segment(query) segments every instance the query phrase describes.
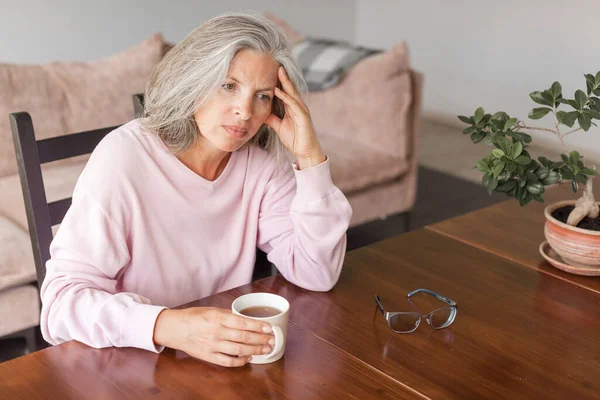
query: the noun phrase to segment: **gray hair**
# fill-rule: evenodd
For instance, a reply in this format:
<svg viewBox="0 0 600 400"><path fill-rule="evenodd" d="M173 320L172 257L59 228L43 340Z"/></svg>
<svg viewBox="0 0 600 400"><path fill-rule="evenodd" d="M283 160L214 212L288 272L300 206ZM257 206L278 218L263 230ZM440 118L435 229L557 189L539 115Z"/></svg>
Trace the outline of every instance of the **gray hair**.
<svg viewBox="0 0 600 400"><path fill-rule="evenodd" d="M212 18L196 28L166 54L158 65L146 88L144 114L141 123L144 128L160 137L172 153L179 153L192 147L198 138L198 130L194 117L195 111L203 105L209 97L219 89L226 77L231 61L240 50L247 49L270 55L285 68L290 79L302 94L307 93L306 84L299 68L293 57L288 39L280 27L260 14L253 13L230 13ZM282 161L286 152L275 131L264 123L257 133L249 142L277 156L278 161ZM281 119L285 113L281 100L275 97L273 101L273 113Z"/></svg>

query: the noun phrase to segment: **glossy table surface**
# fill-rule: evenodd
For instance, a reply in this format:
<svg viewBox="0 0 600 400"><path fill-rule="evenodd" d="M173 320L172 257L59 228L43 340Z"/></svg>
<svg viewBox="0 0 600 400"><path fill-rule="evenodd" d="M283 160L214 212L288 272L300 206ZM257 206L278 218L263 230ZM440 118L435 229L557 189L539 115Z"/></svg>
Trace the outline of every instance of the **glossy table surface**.
<svg viewBox="0 0 600 400"><path fill-rule="evenodd" d="M347 253L341 280L329 293L310 292L288 283L281 275L264 279L187 305L228 307L240 294L261 291L277 293L287 298L291 305L288 339L285 357L274 364L248 366L232 369L214 366L169 349L159 355L136 349L93 349L76 342L70 342L0 364L0 398L99 399L132 398L296 398L300 399L369 398L411 399L482 398L532 399L598 398L600 391L600 299L598 279L567 276L544 262L536 249L543 238L543 218L537 205L519 208L507 202ZM388 311L412 311L405 294L417 288L427 288L458 302L458 314L453 325L443 330L433 330L424 322L411 334L394 334L376 309L374 298L377 293ZM441 306L436 299L420 294L412 298L423 314ZM472 234L467 226L475 221L481 224Z"/></svg>

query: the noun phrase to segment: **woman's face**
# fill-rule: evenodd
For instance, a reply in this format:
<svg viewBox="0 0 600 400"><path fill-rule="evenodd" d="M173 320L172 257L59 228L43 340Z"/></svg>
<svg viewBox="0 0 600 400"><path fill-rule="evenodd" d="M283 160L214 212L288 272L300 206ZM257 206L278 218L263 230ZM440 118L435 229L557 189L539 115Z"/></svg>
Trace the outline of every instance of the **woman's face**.
<svg viewBox="0 0 600 400"><path fill-rule="evenodd" d="M267 118L271 114L275 88L278 82L278 73L279 63L270 56L249 50L242 50L236 54L230 65L226 79L216 93L199 109L195 112L194 117L200 133L202 145L212 147L212 151L235 152L254 136Z"/></svg>

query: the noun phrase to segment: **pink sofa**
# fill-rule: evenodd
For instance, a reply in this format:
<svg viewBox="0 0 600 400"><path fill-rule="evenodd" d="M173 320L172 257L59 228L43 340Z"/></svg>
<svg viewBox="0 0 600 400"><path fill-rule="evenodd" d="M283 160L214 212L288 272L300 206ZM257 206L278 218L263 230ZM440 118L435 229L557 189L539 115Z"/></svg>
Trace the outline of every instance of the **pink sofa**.
<svg viewBox="0 0 600 400"><path fill-rule="evenodd" d="M36 66L0 64L0 322L0 337L39 325L39 298L36 286L28 284L36 279L27 223L8 119L10 112L27 111L31 114L38 139L123 123L133 118L132 95L143 91L147 78L168 47L157 33L139 45L106 59L83 63L54 63ZM417 175L416 147L418 142L418 125L421 99L422 75L410 69L406 44L402 42L390 50L365 59L350 70L340 84L330 90L308 94L307 101L324 150L331 158L333 180L347 196L354 210L352 226L387 215L411 210L415 200ZM43 169L48 202L70 196L76 180L85 164L86 157L45 165Z"/></svg>

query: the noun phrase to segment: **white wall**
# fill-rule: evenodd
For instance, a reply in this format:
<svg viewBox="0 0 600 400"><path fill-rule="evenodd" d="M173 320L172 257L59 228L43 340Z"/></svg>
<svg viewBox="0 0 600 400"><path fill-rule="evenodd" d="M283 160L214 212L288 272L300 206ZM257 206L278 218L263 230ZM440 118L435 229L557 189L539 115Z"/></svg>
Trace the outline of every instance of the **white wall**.
<svg viewBox="0 0 600 400"><path fill-rule="evenodd" d="M471 114L479 104L489 111L503 110L532 124L551 125L549 116L540 121L527 120L528 111L537 106L527 96L531 91L547 89L556 79L563 85L563 92L571 97L576 89L585 89L584 73L595 73L600 70L600 0L504 0L467 0L459 1L437 0L418 1L394 0L356 0L356 41L365 45L388 48L400 40L407 40L411 53L413 66L425 74L424 114L444 122L459 123L455 116L459 114ZM566 138L569 147L600 154L600 129L592 127L591 131L574 133ZM539 133L534 136L536 142L560 148L557 138L550 133Z"/></svg>
<svg viewBox="0 0 600 400"><path fill-rule="evenodd" d="M309 32L314 35L350 40L354 38L355 8L354 1L336 0L321 1L315 0L292 1L272 0L219 0L215 1L197 0L105 0L101 1L81 0L25 0L21 1L0 0L0 62L39 63L57 60L89 60L109 55L140 42L155 32L161 31L168 41L179 41L191 30L209 18L225 12L254 10L260 12L269 11L285 19L302 32Z"/></svg>

